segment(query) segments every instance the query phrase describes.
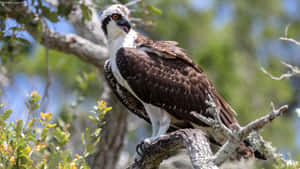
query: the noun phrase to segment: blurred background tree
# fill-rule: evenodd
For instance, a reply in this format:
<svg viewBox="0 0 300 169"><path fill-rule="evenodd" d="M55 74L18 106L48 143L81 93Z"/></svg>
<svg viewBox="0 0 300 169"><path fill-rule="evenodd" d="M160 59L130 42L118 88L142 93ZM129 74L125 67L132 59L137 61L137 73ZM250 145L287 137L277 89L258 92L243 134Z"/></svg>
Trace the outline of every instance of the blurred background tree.
<svg viewBox="0 0 300 169"><path fill-rule="evenodd" d="M299 14L300 2L296 0L235 1L231 0L144 0L131 7L134 11L132 15L140 19L136 23L137 30L156 40L174 40L179 42L181 47L185 48L191 58L203 68L215 85L220 94L226 99L238 113L237 117L242 125L265 114L269 111L269 104L271 100L277 105L288 104L292 107L289 114L275 121L262 132L263 136L282 152L296 160L300 160L299 118L294 112L300 102L300 80L295 77L288 81L274 81L261 72L260 66L265 67L268 71L280 74L284 69L279 62L279 59L300 67L300 48L292 44L279 41L279 37L284 36L285 27L290 24L288 36L300 40L300 18ZM0 0L0 86L3 92L1 99L6 105L14 110L13 118L27 118L23 104L26 94L34 90L48 95L43 100L38 111L53 112L56 120L62 123L72 123L71 132L72 143L67 146L75 153L80 153L80 134L87 127L92 127L88 122L89 108L101 98L109 99L104 95L105 85L100 67L89 61L84 62L70 52L56 47L61 52L53 50L50 43L47 49L47 39L32 33L43 34L42 22L32 26L34 31L27 30L30 17L20 13L8 14L7 9L18 9L22 1L10 1ZM107 126L104 131L107 135L99 147L99 153L89 159L90 165L94 168L124 167L132 158L136 144L144 137L149 136L149 125L130 114L121 106L113 99L108 100L113 110L107 118ZM63 35L74 33L95 43L104 46L104 40L92 37L82 29L91 30L81 25L93 19L93 11L90 10L91 4L100 12L108 5L114 3L107 0L81 1L60 0L56 1L28 0L26 4L30 10L39 15L41 20L47 24L52 30ZM273 168L272 163L257 161L255 165L266 168ZM111 156L100 152L105 152L115 145L117 153ZM111 135L118 135L120 140L110 145L104 145L111 142ZM75 7L79 8L82 16L78 18ZM94 27L93 31L102 30ZM127 0L122 0L121 3L127 3ZM122 157L118 161L119 153ZM76 16L75 22L72 14Z"/></svg>

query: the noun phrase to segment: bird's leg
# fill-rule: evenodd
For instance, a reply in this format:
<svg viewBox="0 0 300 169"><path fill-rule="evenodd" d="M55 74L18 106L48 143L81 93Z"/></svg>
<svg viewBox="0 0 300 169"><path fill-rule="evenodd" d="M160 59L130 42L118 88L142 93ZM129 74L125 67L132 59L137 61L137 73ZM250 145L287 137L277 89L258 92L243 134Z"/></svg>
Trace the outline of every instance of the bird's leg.
<svg viewBox="0 0 300 169"><path fill-rule="evenodd" d="M138 155L142 157L144 154L147 147L154 141L162 135L166 133L169 127L170 123L170 118L167 112L164 110L158 107L148 104L144 104L146 111L148 114L149 115L152 126L152 137L144 139L139 145L138 143L136 150Z"/></svg>

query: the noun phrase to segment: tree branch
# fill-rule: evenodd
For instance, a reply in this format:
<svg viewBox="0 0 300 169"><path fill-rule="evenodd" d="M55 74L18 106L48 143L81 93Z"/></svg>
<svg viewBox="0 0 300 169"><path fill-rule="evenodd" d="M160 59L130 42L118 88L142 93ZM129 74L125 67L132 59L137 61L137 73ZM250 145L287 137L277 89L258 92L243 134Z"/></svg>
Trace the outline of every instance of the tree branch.
<svg viewBox="0 0 300 169"><path fill-rule="evenodd" d="M5 8L6 11L9 17L15 19L18 23L22 24L27 31L37 40L40 41L41 44L46 45L50 48L67 53L73 54L81 59L102 69L104 62L107 58L108 54L106 47L101 46L94 43L77 35L73 34L69 34L63 35L53 31L49 29L45 22L41 22L40 17L24 6L19 6L15 8ZM40 27L40 31L39 33L37 27ZM19 17L23 15L25 17Z"/></svg>
<svg viewBox="0 0 300 169"><path fill-rule="evenodd" d="M282 64L290 70L287 73L283 74L278 77L273 76L272 74L268 72L262 67L261 68L262 72L269 76L271 79L276 80L280 80L287 79L293 76L300 75L300 71L298 67L294 66L293 66L282 61L281 60L281 64ZM288 30L290 25L287 25L284 32L284 37L280 37L280 40L285 41L287 41L295 44L299 46L300 46L300 42L294 39L286 37L288 36Z"/></svg>
<svg viewBox="0 0 300 169"><path fill-rule="evenodd" d="M155 169L159 168L160 163L171 153L182 148L188 149L187 150L194 169L217 169L218 167L213 163L211 158L213 155L208 142L206 138L204 133L200 130L194 129L183 129L161 136L155 141L148 146L145 151L144 155L141 159L135 160L135 162L126 169L141 169L139 168L148 169Z"/></svg>
<svg viewBox="0 0 300 169"><path fill-rule="evenodd" d="M282 37L280 37L280 40L285 41L287 41L295 44L299 46L300 46L300 42L292 38Z"/></svg>
<svg viewBox="0 0 300 169"><path fill-rule="evenodd" d="M105 46L106 44L106 39L104 34L101 28L101 23L98 16L97 10L96 10L94 2L91 0L83 0L79 1L73 1L72 6L72 12L69 14L68 21L72 24L76 31L76 34L80 35L80 36L89 40L99 45ZM82 13L81 5L84 5L88 7L91 12L90 19L91 20L82 20L83 16L83 11ZM57 7L61 4L65 5L70 3L70 1L68 0L59 0L58 3L53 3L53 1L51 0L45 0L53 6Z"/></svg>
<svg viewBox="0 0 300 169"><path fill-rule="evenodd" d="M243 127L237 125L230 129L223 124L219 116L219 111L211 99L207 102L211 107L207 110L214 115L214 119L204 117L198 113L191 112L191 115L207 124L211 127L217 129L227 136L227 142L213 155L210 148L209 143L202 131L195 129L185 129L176 131L160 137L148 147L147 147L143 157L137 160L130 166L126 169L138 169L136 168L154 169L158 168L160 164L165 158L169 154L181 148L187 149L190 158L193 166L196 169L218 168L222 164L230 157L232 156L243 141L247 138L250 140L253 148L267 156L269 159L280 158L282 159L280 154L275 153L273 147L269 145L268 146L262 138L257 132L257 131L273 121L275 118L280 116L287 111L288 107L287 105L282 106L278 109L275 109L273 104L271 104L271 112L268 114L254 121Z"/></svg>
<svg viewBox="0 0 300 169"><path fill-rule="evenodd" d="M245 138L253 131L259 130L263 128L266 125L272 122L275 118L280 116L288 110L288 105L281 106L279 109L275 109L274 105L275 104L271 103L271 109L270 113L260 118L255 120L256 121L251 122L244 127L239 131L239 137L244 138Z"/></svg>
<svg viewBox="0 0 300 169"><path fill-rule="evenodd" d="M294 76L298 75L298 76L300 75L300 71L298 67L294 66L293 66L282 61L281 60L281 64L282 64L289 69L291 69L288 72L283 74L278 77L273 76L272 74L268 72L262 67L261 68L262 72L269 76L271 79L276 80L280 80L287 79Z"/></svg>

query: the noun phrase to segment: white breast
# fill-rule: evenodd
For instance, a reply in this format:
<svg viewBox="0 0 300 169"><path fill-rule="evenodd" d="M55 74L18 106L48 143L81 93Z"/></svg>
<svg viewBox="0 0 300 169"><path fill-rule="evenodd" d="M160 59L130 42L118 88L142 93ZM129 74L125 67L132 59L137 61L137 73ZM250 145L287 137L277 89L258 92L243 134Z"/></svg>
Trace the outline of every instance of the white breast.
<svg viewBox="0 0 300 169"><path fill-rule="evenodd" d="M112 41L110 41L108 47L109 47L110 55L110 59L112 66L112 72L114 76L118 82L120 84L132 93L135 97L141 101L135 94L121 74L118 67L117 68L116 58L116 54L121 47L130 47L135 48L134 42L137 37L137 34L134 30L130 30L130 32L124 36L121 36L117 38Z"/></svg>

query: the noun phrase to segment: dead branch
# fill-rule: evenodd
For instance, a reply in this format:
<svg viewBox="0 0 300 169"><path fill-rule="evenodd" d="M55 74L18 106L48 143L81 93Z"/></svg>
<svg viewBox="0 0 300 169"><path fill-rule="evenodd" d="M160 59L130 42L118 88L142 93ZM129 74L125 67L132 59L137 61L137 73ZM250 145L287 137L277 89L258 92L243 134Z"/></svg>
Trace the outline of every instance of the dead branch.
<svg viewBox="0 0 300 169"><path fill-rule="evenodd" d="M106 47L96 44L75 34L67 34L63 35L53 31L49 29L45 23L41 22L39 16L30 10L25 6L18 7L13 9L11 8L5 8L6 11L9 17L14 19L20 24L22 24L25 29L38 41L42 44L47 46L52 49L72 54L87 62L92 64L102 69L103 69L104 60L107 59L108 54ZM40 32L37 31L36 26L41 23L41 28ZM27 18L20 17L20 13ZM24 22L25 19L28 22Z"/></svg>
<svg viewBox="0 0 300 169"><path fill-rule="evenodd" d="M262 72L269 76L270 78L274 80L278 80L289 79L291 77L298 75L298 76L300 75L300 71L298 67L288 64L282 61L281 60L281 64L282 64L290 70L288 72L283 74L278 77L273 76L272 74L268 72L262 67L261 68ZM287 25L284 32L284 37L280 37L280 40L285 41L287 41L295 44L299 46L300 46L300 42L292 38L288 38L288 30L290 25Z"/></svg>
<svg viewBox="0 0 300 169"><path fill-rule="evenodd" d="M218 168L212 161L211 157L213 156L209 143L206 138L204 133L200 130L194 129L182 129L162 136L157 140L147 147L145 151L144 156L137 160L130 166L126 169L158 169L161 162L171 153L182 148L188 149L187 150L194 169L216 169Z"/></svg>
<svg viewBox="0 0 300 169"><path fill-rule="evenodd" d="M208 110L215 115L213 119L205 117L195 112L191 112L191 115L216 129L219 128L228 139L224 145L213 155L210 148L209 143L202 131L195 129L187 129L179 130L169 134L162 136L148 147L147 148L143 157L135 161L128 169L142 168L149 169L156 169L165 158L169 154L181 148L184 148L188 150L188 154L195 169L217 168L227 160L236 150L240 145L241 142L247 138L249 138L255 150L262 152L270 159L281 158L282 156L273 151L273 147L267 144L257 132L257 131L261 129L266 125L271 123L276 118L287 112L288 106L286 105L282 106L278 109L275 109L273 104L271 104L271 109L270 113L254 121L243 127L239 126L235 126L233 131L226 127L222 122L218 114L219 114L213 102L212 101Z"/></svg>
<svg viewBox="0 0 300 169"><path fill-rule="evenodd" d="M280 37L280 40L285 41L287 41L295 44L299 46L300 46L300 42L292 38L282 37Z"/></svg>
<svg viewBox="0 0 300 169"><path fill-rule="evenodd" d="M261 68L262 72L269 76L271 79L276 80L281 80L290 78L294 76L300 75L300 71L298 67L288 64L282 61L281 60L281 64L282 64L290 70L288 72L283 74L278 77L273 76L272 74L268 72L262 67Z"/></svg>

